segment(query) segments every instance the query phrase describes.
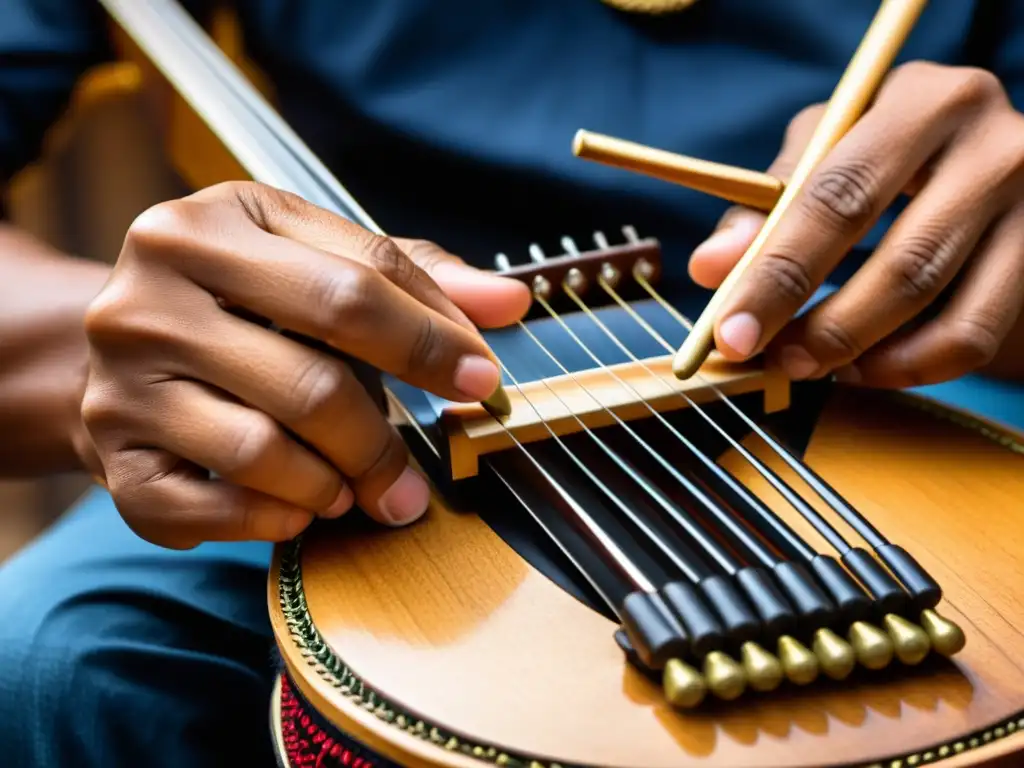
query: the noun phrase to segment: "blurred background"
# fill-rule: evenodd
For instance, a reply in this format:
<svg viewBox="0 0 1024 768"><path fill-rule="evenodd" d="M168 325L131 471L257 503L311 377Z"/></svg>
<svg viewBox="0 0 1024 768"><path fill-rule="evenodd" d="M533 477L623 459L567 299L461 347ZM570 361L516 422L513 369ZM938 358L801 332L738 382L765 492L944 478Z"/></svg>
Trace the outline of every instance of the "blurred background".
<svg viewBox="0 0 1024 768"><path fill-rule="evenodd" d="M134 218L151 205L221 181L247 177L188 107L123 36L111 26L111 32L120 52L119 61L97 67L81 79L67 113L48 137L42 160L24 171L10 187L5 203L10 219L65 252L113 263L119 254L124 235ZM0 563L18 550L55 520L91 484L87 475L67 475L34 482L0 482ZM229 9L215 9L205 23L218 45L267 93L263 78L244 58L242 42L234 16Z"/></svg>

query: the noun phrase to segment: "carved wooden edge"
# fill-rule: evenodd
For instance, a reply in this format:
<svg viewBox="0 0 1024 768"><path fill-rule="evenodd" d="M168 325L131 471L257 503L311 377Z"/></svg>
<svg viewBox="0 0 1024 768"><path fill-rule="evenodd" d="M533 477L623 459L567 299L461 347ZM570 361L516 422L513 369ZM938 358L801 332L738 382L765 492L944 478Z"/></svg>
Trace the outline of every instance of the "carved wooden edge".
<svg viewBox="0 0 1024 768"><path fill-rule="evenodd" d="M523 444L550 439L552 432L561 436L615 424L614 415L626 422L652 417L651 409L662 414L688 407L691 401L700 405L717 399L715 388L730 397L759 391L763 393L765 413L772 413L789 408L791 384L778 368L766 368L759 363L729 363L713 352L698 376L681 382L671 371L672 356L668 355L562 375L506 388L513 408L511 413L501 424L479 404L454 404L445 408L441 417L442 430L445 436L451 480L460 480L478 475L480 456L515 447L514 438Z"/></svg>
<svg viewBox="0 0 1024 768"><path fill-rule="evenodd" d="M513 768L557 768L534 758L510 755L495 748L461 742L460 746L469 747L469 755L447 747L443 736L439 743L429 740L429 734L437 728L426 718L419 720L412 714L404 724L386 716L402 709L373 692L321 638L302 596L301 575L282 578L282 562L291 555L298 562L301 539L275 547L268 580L268 597L271 620L286 670L291 682L318 713L337 728L389 760L410 768L480 768L485 765L501 765ZM971 735L945 742L926 749L887 758L881 761L853 764L850 768L902 768L940 763L951 768L1009 768L1020 764L1020 752L1024 750L1024 711ZM298 615L286 616L282 596L287 589L296 590ZM357 682L358 694L343 694L346 679ZM345 668L345 675L339 675L336 670L339 665ZM276 684L273 696L280 697L280 686ZM569 764L559 763L559 768L571 768Z"/></svg>
<svg viewBox="0 0 1024 768"><path fill-rule="evenodd" d="M388 714L403 710L400 706L383 700L351 670L323 640L306 606L301 583L301 572L295 581L287 564L290 556L298 559L302 536L295 540L275 546L268 576L268 605L271 624L285 669L291 682L315 710L328 722L378 754L408 768L479 768L483 765L506 765L511 768L555 768L550 766L520 758L507 761L489 760L467 755L429 741L430 730L437 727L411 714L406 717L413 727L404 727L397 717L388 720ZM343 686L346 678L357 682L359 694L345 695ZM294 592L299 601L286 609L288 591ZM416 728L416 723L425 725L422 731ZM461 742L470 747L486 747Z"/></svg>
<svg viewBox="0 0 1024 768"><path fill-rule="evenodd" d="M301 568L298 564L301 538L275 546L267 581L269 614L278 648L291 681L322 717L339 729L383 756L410 768L478 768L482 765L496 765L498 761L454 752L423 738L380 715L381 709L394 705L374 693L319 635L302 593ZM857 765L850 768L908 768L912 765L942 764L946 768L1014 768L1022 763L1020 752L1024 752L1024 710L970 735L938 744L930 748ZM978 433L1010 450L1024 455L1024 432L963 409L947 405L925 396L900 392L887 392L888 396ZM359 682L360 689L374 697L380 705L368 708L364 697L342 695L338 675L318 660L318 655L344 667L348 675ZM292 588L297 590L301 616L286 617L282 598L289 579ZM533 768L555 768L527 758L511 759L500 764ZM289 552L295 557L297 572L294 577L283 578L282 563ZM308 637L321 644L317 652L310 649ZM432 726L423 720L427 733Z"/></svg>

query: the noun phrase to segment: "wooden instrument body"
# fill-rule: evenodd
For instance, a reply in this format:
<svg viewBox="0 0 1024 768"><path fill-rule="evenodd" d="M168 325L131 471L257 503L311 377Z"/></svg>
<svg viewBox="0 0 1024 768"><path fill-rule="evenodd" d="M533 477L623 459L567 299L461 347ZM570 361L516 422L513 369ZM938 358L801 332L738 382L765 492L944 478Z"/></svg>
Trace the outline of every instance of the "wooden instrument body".
<svg viewBox="0 0 1024 768"><path fill-rule="evenodd" d="M558 586L523 558L475 513L455 510L438 497L422 522L403 530L379 530L343 522L312 529L300 543L279 546L269 580L269 606L286 671L304 697L335 726L402 765L476 766L502 752L542 764L638 767L916 765L940 760L947 765L1019 765L1024 713L1024 606L1017 586L1024 560L1024 438L916 397L839 388L829 394L803 456L893 541L902 543L944 587L943 612L964 627L969 643L952 661L934 657L916 669L895 665L878 673L859 670L848 680L780 690L682 713L666 705L659 687L627 665L612 638L615 624ZM733 451L719 459L820 552L829 548ZM338 669L355 676L379 696L376 713L338 688ZM823 505L816 506L854 545L864 543ZM786 478L782 464L752 438L746 444ZM313 630L324 644L320 663L303 648ZM450 734L479 751L477 757L444 746ZM387 711L409 713L405 729L397 722ZM428 738L432 726L445 734L441 744Z"/></svg>

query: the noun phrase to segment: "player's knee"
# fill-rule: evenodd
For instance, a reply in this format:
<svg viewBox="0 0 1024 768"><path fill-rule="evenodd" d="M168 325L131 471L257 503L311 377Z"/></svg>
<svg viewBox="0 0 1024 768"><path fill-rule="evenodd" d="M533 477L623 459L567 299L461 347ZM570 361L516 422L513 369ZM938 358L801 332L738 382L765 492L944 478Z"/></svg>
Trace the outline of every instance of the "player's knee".
<svg viewBox="0 0 1024 768"><path fill-rule="evenodd" d="M233 756L248 764L269 764L270 738L258 730L265 718L270 682L241 663L268 652L259 638L191 608L160 589L140 586L125 574L94 573L91 565L88 573L49 572L45 580L31 582L32 575L0 569L0 731L0 765L81 765L220 766ZM180 733L203 733L198 742L180 739ZM239 658L228 658L228 650L237 651Z"/></svg>
<svg viewBox="0 0 1024 768"><path fill-rule="evenodd" d="M98 736L96 725L108 698L102 691L105 640L109 627L100 607L86 591L75 591L74 583L36 583L20 580L16 567L9 572L0 571L0 667L3 671L3 683L0 687L0 744L4 745L4 761L10 757L12 765L62 764L77 752L82 757L92 749L83 741Z"/></svg>

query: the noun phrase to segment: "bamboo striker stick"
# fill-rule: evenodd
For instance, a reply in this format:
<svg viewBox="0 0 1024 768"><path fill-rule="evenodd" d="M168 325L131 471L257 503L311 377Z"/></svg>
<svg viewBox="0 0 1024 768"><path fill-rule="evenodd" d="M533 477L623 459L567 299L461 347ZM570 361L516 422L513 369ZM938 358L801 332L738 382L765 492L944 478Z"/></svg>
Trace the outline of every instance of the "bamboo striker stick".
<svg viewBox="0 0 1024 768"><path fill-rule="evenodd" d="M714 323L726 299L763 248L766 242L814 169L862 114L873 97L926 4L927 0L883 0L868 30L836 87L820 121L778 202L772 210L757 237L715 293L673 359L673 372L680 379L689 378L697 372L714 346Z"/></svg>
<svg viewBox="0 0 1024 768"><path fill-rule="evenodd" d="M717 163L681 155L581 129L576 135L573 144L573 153L580 158L639 173L760 210L771 210L783 192L783 183L773 176L739 167Z"/></svg>

